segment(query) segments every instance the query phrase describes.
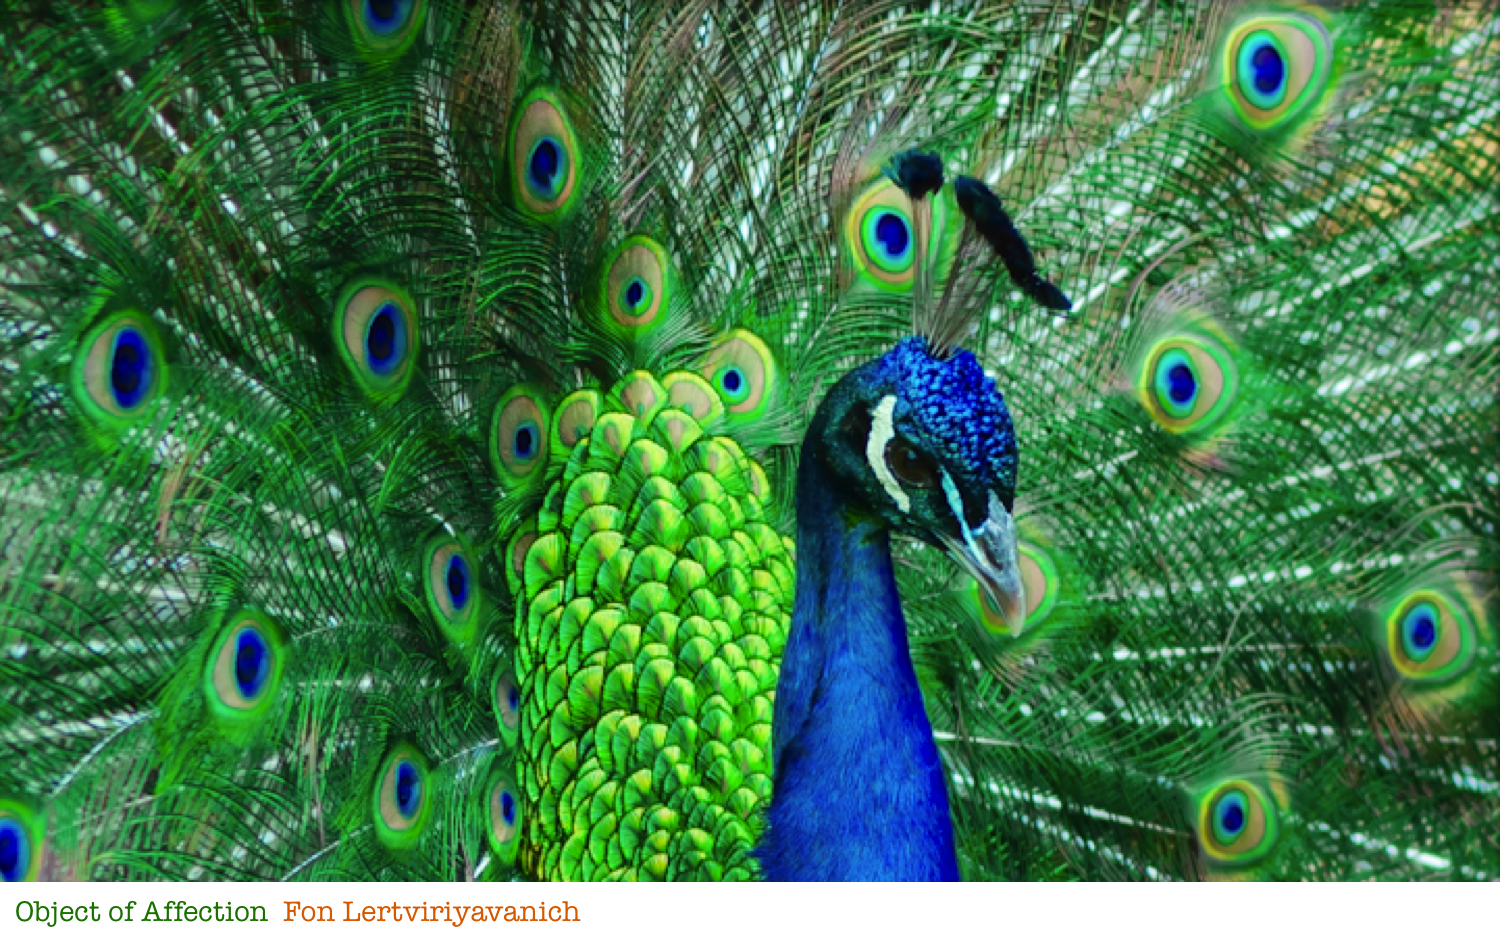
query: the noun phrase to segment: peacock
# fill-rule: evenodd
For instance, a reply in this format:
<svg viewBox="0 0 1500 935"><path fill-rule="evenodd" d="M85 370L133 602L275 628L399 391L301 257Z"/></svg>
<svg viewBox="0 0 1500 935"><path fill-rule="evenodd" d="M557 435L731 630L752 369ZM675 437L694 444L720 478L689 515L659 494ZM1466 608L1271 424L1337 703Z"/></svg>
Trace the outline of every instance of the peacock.
<svg viewBox="0 0 1500 935"><path fill-rule="evenodd" d="M1500 877L1500 675L1494 614L1500 553L1500 16L1483 0L935 0L15 0L0 30L0 874L7 880L580 880L1455 879Z"/></svg>

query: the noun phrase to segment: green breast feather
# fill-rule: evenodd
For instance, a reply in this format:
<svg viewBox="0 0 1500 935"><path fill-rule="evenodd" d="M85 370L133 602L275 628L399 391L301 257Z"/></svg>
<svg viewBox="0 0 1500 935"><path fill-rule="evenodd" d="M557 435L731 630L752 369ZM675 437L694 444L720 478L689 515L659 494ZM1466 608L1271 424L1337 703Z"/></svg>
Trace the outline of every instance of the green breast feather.
<svg viewBox="0 0 1500 935"><path fill-rule="evenodd" d="M668 391L647 373L628 376L583 439L566 452L560 476L549 480L534 530L516 559L524 598L517 611L517 663L523 673L522 737L515 765L527 808L520 858L524 871L552 879L752 879L756 814L771 793L770 730L779 659L786 640L793 581L791 541L769 526L767 476L731 438L710 435L685 409L667 408Z"/></svg>

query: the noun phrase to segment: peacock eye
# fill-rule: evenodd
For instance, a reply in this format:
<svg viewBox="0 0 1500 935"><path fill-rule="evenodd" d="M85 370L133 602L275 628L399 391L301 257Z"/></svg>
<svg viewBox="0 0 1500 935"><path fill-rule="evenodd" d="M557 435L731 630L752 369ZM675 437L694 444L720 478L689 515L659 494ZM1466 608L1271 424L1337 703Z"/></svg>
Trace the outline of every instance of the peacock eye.
<svg viewBox="0 0 1500 935"><path fill-rule="evenodd" d="M503 670L495 682L494 693L494 707L502 733L509 737L513 737L519 725L520 719L521 687L513 671L508 668Z"/></svg>
<svg viewBox="0 0 1500 935"><path fill-rule="evenodd" d="M851 210L846 233L854 261L872 283L885 290L900 291L910 288L916 257L916 240L911 222L910 201L903 191L888 182L882 181L856 201Z"/></svg>
<svg viewBox="0 0 1500 935"><path fill-rule="evenodd" d="M604 283L606 311L615 324L633 335L640 335L650 331L665 321L669 288L669 260L663 248L648 237L636 235L629 238L618 248L608 264Z"/></svg>
<svg viewBox="0 0 1500 935"><path fill-rule="evenodd" d="M430 811L429 803L426 762L419 752L403 743L388 756L380 772L380 778L374 790L374 808L377 836L389 847L401 849L412 846L420 835Z"/></svg>
<svg viewBox="0 0 1500 935"><path fill-rule="evenodd" d="M426 0L349 0L349 16L356 46L368 59L384 61L400 56L415 41L425 14Z"/></svg>
<svg viewBox="0 0 1500 935"><path fill-rule="evenodd" d="M1214 787L1202 799L1199 806L1198 837L1207 857L1214 863L1222 865L1247 864L1261 858L1273 848L1277 839L1278 826L1276 806L1257 785L1243 780L1229 780Z"/></svg>
<svg viewBox="0 0 1500 935"><path fill-rule="evenodd" d="M407 293L392 283L370 277L353 280L341 291L334 321L336 348L358 384L373 401L380 403L392 401L403 393L411 380L419 347L419 335L415 304Z"/></svg>
<svg viewBox="0 0 1500 935"><path fill-rule="evenodd" d="M490 455L500 481L508 487L513 487L532 474L546 459L550 414L545 397L531 386L523 385L508 390L496 404L491 426Z"/></svg>
<svg viewBox="0 0 1500 935"><path fill-rule="evenodd" d="M576 145L572 128L558 101L539 91L520 107L521 116L513 132L510 156L514 190L520 205L535 217L561 216L571 204L577 182Z"/></svg>
<svg viewBox="0 0 1500 935"><path fill-rule="evenodd" d="M428 606L438 623L457 639L467 638L476 620L476 606L479 602L480 594L471 557L461 543L449 537L442 536L433 539L427 547L424 565L426 572L425 595Z"/></svg>
<svg viewBox="0 0 1500 935"><path fill-rule="evenodd" d="M35 880L40 862L37 851L41 836L41 829L36 826L35 815L20 803L0 798L0 882L27 882Z"/></svg>
<svg viewBox="0 0 1500 935"><path fill-rule="evenodd" d="M910 266L914 255L910 225L905 216L894 209L881 207L868 211L862 222L862 245L869 260L885 272L895 274L904 273Z"/></svg>
<svg viewBox="0 0 1500 935"><path fill-rule="evenodd" d="M748 331L738 330L725 337L705 358L698 372L714 388L732 420L747 420L760 417L767 412L775 395L778 377L775 360L767 344Z"/></svg>
<svg viewBox="0 0 1500 935"><path fill-rule="evenodd" d="M1415 682L1439 683L1450 680L1466 671L1473 661L1475 648L1474 632L1460 607L1436 590L1424 589L1408 595L1387 618L1387 656L1402 677Z"/></svg>
<svg viewBox="0 0 1500 935"><path fill-rule="evenodd" d="M1287 92L1286 69L1287 53L1285 48L1274 34L1266 30L1258 30L1245 39L1237 56L1237 83L1242 94L1259 108L1268 110L1277 106L1284 100Z"/></svg>
<svg viewBox="0 0 1500 935"><path fill-rule="evenodd" d="M381 36L387 36L404 25L409 18L413 4L411 0L364 0L363 7L364 20L369 29Z"/></svg>
<svg viewBox="0 0 1500 935"><path fill-rule="evenodd" d="M621 291L618 304L626 317L637 316L652 305L652 299L653 291L648 283L641 276L635 276L630 278Z"/></svg>
<svg viewBox="0 0 1500 935"><path fill-rule="evenodd" d="M154 326L144 315L132 311L116 315L94 329L84 341L84 353L78 356L75 366L76 395L90 413L107 423L124 425L150 411L150 404L160 396L165 376L164 354Z"/></svg>
<svg viewBox="0 0 1500 935"><path fill-rule="evenodd" d="M918 488L936 488L939 484L939 471L934 461L898 436L892 439L887 446L885 455L888 466L893 474L905 485Z"/></svg>
<svg viewBox="0 0 1500 935"><path fill-rule="evenodd" d="M1238 376L1231 354L1216 342L1194 336L1175 336L1160 342L1153 350L1140 377L1144 401L1149 412L1156 422L1172 434L1201 433L1218 425L1233 407L1236 397Z"/></svg>
<svg viewBox="0 0 1500 935"><path fill-rule="evenodd" d="M231 623L216 636L216 642L210 651L204 678L205 693L215 714L226 722L246 724L265 716L276 693L283 666L284 640L277 626L267 617L256 611L244 609L232 616Z"/></svg>
<svg viewBox="0 0 1500 935"><path fill-rule="evenodd" d="M1253 130L1264 131L1285 125L1290 120L1309 111L1331 83L1333 68L1333 43L1324 24L1314 15L1288 13L1260 16L1239 25L1229 35L1222 64L1224 83L1231 103L1241 120Z"/></svg>
<svg viewBox="0 0 1500 935"><path fill-rule="evenodd" d="M534 421L525 421L513 431L512 449L516 458L523 461L535 458L538 446L538 427Z"/></svg>
<svg viewBox="0 0 1500 935"><path fill-rule="evenodd" d="M523 821L522 805L515 782L504 770L496 770L491 779L487 801L489 842L495 854L506 865L513 864L518 851Z"/></svg>
<svg viewBox="0 0 1500 935"><path fill-rule="evenodd" d="M565 151L559 140L552 136L542 136L533 143L525 168L526 184L534 196L545 201L555 200L567 178L567 169Z"/></svg>

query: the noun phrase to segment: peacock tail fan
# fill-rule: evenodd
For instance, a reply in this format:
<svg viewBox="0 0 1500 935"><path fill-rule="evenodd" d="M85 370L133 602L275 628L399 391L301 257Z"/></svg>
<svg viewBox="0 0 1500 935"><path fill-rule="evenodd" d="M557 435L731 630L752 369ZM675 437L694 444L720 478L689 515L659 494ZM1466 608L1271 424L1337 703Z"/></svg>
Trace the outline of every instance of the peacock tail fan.
<svg viewBox="0 0 1500 935"><path fill-rule="evenodd" d="M1500 21L1485 3L1003 3L733 4L405 0L106 0L69 6L26 0L0 26L0 558L0 875L5 879L750 879L774 779L771 714L796 591L794 480L802 434L829 386L916 329L937 349L968 346L1003 392L1020 442L1016 527L1025 621L1018 633L948 557L913 541L894 546L913 658L944 764L961 868L966 879L1493 879L1500 874L1500 702L1495 615L1500 287ZM913 182L937 160L946 185Z"/></svg>

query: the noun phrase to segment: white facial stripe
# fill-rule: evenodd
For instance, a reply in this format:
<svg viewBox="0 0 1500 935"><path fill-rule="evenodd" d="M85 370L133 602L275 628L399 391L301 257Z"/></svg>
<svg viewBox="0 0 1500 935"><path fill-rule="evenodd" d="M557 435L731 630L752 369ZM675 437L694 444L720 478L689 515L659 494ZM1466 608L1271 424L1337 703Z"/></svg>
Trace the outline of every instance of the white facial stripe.
<svg viewBox="0 0 1500 935"><path fill-rule="evenodd" d="M960 494L946 469L941 467L942 485L949 506L962 533L966 544L972 549L974 545L972 534L966 522L963 502Z"/></svg>
<svg viewBox="0 0 1500 935"><path fill-rule="evenodd" d="M877 479L902 513L910 513L910 499L888 467L885 456L885 449L894 436L893 413L896 402L895 396L885 396L872 412L872 425L865 449L867 460Z"/></svg>

